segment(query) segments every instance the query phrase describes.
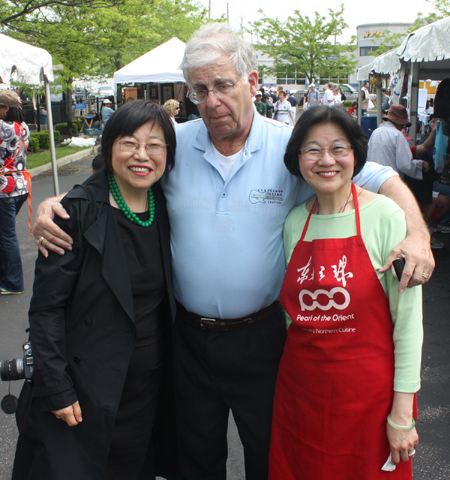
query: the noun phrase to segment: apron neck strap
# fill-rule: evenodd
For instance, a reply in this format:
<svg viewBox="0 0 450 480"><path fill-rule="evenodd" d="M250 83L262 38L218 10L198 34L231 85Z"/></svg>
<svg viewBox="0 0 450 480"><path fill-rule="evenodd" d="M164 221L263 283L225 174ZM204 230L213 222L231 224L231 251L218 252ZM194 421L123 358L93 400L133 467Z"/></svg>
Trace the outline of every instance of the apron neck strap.
<svg viewBox="0 0 450 480"><path fill-rule="evenodd" d="M358 198L355 185L352 182L351 186L353 199L354 203L356 220L357 236L361 236L360 218ZM301 237L299 241L303 241L307 231L311 217L316 207L318 200L317 196L312 206L310 211L302 233Z"/></svg>

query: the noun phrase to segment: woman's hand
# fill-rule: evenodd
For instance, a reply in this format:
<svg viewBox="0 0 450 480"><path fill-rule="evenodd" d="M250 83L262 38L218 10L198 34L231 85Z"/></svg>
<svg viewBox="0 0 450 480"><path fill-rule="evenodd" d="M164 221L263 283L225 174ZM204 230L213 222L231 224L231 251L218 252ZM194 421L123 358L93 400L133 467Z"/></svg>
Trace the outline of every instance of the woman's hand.
<svg viewBox="0 0 450 480"><path fill-rule="evenodd" d="M388 424L387 425L387 435L390 446L392 463L396 465L401 461L406 462L414 455L419 442L419 437L416 428L408 431L402 431L395 429Z"/></svg>
<svg viewBox="0 0 450 480"><path fill-rule="evenodd" d="M65 194L47 199L38 206L33 231L37 246L44 257L48 257L48 249L60 255L64 255L64 249L71 250L73 241L64 231L53 222L55 214L64 219L68 219L69 216L60 203L61 200Z"/></svg>
<svg viewBox="0 0 450 480"><path fill-rule="evenodd" d="M61 419L62 421L66 422L68 426L72 427L77 425L82 422L82 418L81 409L78 401L72 405L68 407L52 412L56 417L57 419Z"/></svg>
<svg viewBox="0 0 450 480"><path fill-rule="evenodd" d="M414 455L419 442L419 438L415 427L410 430L402 430L402 427L409 427L413 422L412 410L413 412L414 393L407 393L394 391L394 395L391 412L388 418L391 421L387 423L387 435L390 446L392 463L396 465L401 461L406 462ZM400 428L393 428L397 426Z"/></svg>

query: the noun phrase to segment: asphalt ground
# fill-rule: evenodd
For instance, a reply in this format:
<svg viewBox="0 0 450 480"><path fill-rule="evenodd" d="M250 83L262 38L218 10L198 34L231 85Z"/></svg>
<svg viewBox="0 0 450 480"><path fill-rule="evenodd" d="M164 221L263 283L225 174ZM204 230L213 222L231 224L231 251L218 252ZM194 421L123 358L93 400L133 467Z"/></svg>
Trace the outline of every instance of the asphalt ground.
<svg viewBox="0 0 450 480"><path fill-rule="evenodd" d="M450 234L437 234L437 238L445 243L445 249L434 251L437 265L434 275L424 288L424 324L425 336L423 354L422 379L422 388L419 393L419 418L417 424L421 442L414 460L414 478L422 480L450 480ZM33 240L29 242L28 217L28 209L26 203L17 217L17 229L20 242L24 269L26 291L23 295L11 296L0 296L0 361L21 357L21 345L28 339L25 330L28 325L27 316L34 274L34 264L37 254L37 249ZM0 411L0 480L10 480L17 433L14 416L5 414ZM242 449L234 423L230 418L228 476L228 480L241 480L245 478ZM73 185L83 182L91 173L90 165L92 157L59 168L60 192L69 190ZM34 176L32 184L32 201L34 209L45 198L53 195L53 182L50 172ZM21 382L0 383L0 398L7 394L9 390L16 396L20 394Z"/></svg>

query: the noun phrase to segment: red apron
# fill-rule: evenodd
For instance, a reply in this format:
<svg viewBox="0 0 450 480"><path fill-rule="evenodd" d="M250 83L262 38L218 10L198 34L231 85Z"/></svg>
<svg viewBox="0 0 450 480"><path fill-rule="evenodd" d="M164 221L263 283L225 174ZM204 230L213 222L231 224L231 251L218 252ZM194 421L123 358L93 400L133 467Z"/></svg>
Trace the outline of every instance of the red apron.
<svg viewBox="0 0 450 480"><path fill-rule="evenodd" d="M292 254L280 294L280 301L293 320L288 332L288 336L278 375L275 398L269 466L269 480L374 480L379 479L404 480L413 478L411 462L401 462L393 473L381 470L390 453L386 432L386 418L390 412L393 398L394 361L393 328L387 297L378 279L361 236L358 199L352 184L356 220L357 236L343 239L320 239L309 242L303 241L312 215L309 215L301 237Z"/></svg>

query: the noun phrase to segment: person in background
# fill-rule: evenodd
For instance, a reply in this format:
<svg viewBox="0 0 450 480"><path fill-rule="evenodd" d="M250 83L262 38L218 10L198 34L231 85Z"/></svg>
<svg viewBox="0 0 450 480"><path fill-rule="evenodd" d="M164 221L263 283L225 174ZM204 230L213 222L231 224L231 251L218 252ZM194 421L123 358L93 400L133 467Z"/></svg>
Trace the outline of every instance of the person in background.
<svg viewBox="0 0 450 480"><path fill-rule="evenodd" d="M426 107L426 113L429 115L433 115L434 113L434 100L435 99L431 98L427 100Z"/></svg>
<svg viewBox="0 0 450 480"><path fill-rule="evenodd" d="M296 120L298 102L296 97L295 96L295 91L291 89L290 94L287 98L287 101L291 104L294 120L294 124L295 122L295 118Z"/></svg>
<svg viewBox="0 0 450 480"><path fill-rule="evenodd" d="M282 89L278 93L278 100L275 105L275 110L274 119L281 122L291 126L294 125L294 118L291 105L286 98L286 93Z"/></svg>
<svg viewBox="0 0 450 480"><path fill-rule="evenodd" d="M165 109L169 116L174 127L177 123L175 119L175 116L179 114L180 108L178 100L170 99L164 103L163 108Z"/></svg>
<svg viewBox="0 0 450 480"><path fill-rule="evenodd" d="M361 91L361 113L363 117L366 113L368 109L369 101L369 96L365 92L363 88Z"/></svg>
<svg viewBox="0 0 450 480"><path fill-rule="evenodd" d="M365 94L367 98L371 98L369 96L370 92L369 91L370 86L369 81L365 81L364 84L364 85L361 90L364 91Z"/></svg>
<svg viewBox="0 0 450 480"><path fill-rule="evenodd" d="M262 101L262 93L261 91L257 91L255 95L255 107L259 114L265 117L267 116L267 108L266 104Z"/></svg>
<svg viewBox="0 0 450 480"><path fill-rule="evenodd" d="M105 127L108 121L114 112L114 110L108 106L112 104L112 103L109 99L105 99L103 102L103 106L101 111L101 115L103 123L103 128Z"/></svg>
<svg viewBox="0 0 450 480"><path fill-rule="evenodd" d="M326 91L324 88L323 99L323 104L329 107L333 107L335 105L334 84L330 82L329 81Z"/></svg>
<svg viewBox="0 0 450 480"><path fill-rule="evenodd" d="M421 353L423 337L422 316L422 292L419 286L399 295L398 282L392 272L380 273L380 269L394 246L406 237L405 213L391 200L356 186L352 181L366 163L367 138L362 129L343 109L321 106L304 113L299 120L286 149L284 160L290 173L307 182L314 188L317 197L291 210L286 219L283 233L287 268L279 300L292 320L278 374L275 396L268 480L344 480L353 479L376 480L384 478L412 480L412 462L419 440L415 426L416 417L415 394L420 388ZM383 472L382 468L388 462L397 466L395 471Z"/></svg>
<svg viewBox="0 0 450 480"><path fill-rule="evenodd" d="M278 99L276 94L277 92L277 88L275 87L271 87L269 91L269 94L272 99L273 104L275 104L276 103Z"/></svg>
<svg viewBox="0 0 450 480"><path fill-rule="evenodd" d="M121 107L108 121L102 136L102 152L106 165L81 186L75 186L62 200L71 217L58 223L74 240L73 250L62 256L51 253L49 257L38 256L29 314L30 334L34 360L33 382L25 382L20 396L17 417L19 433L12 480L130 480L155 479L156 474L172 480L178 480L176 444L162 470L155 466L164 456L152 452L164 443L163 436L152 433L156 420L162 418L167 429L175 415L172 383L174 377L166 373L166 367L171 364L172 330L175 308L171 279L170 231L165 202L159 182L165 171L173 168L176 144L175 132L167 114L161 106L146 100L136 100ZM171 444L176 442L176 432L171 428ZM166 386L172 394L165 396Z"/></svg>
<svg viewBox="0 0 450 480"><path fill-rule="evenodd" d="M388 91L386 88L383 88L382 91L382 99L381 97L382 110L387 112L389 110L390 104L390 97L387 95Z"/></svg>
<svg viewBox="0 0 450 480"><path fill-rule="evenodd" d="M405 107L401 105L392 105L389 110L387 115L383 118L383 122L380 127L373 131L368 144L368 151L367 158L368 162L374 162L382 165L389 166L399 173L402 179L405 175L418 180L422 180L422 170L426 171L429 167L428 163L421 160L413 160L411 150L401 130L405 127L409 127L411 124L408 118L407 111Z"/></svg>
<svg viewBox="0 0 450 480"><path fill-rule="evenodd" d="M339 86L335 86L333 90L334 97L334 101L335 105L340 105L342 102L342 98L340 88L337 87Z"/></svg>
<svg viewBox="0 0 450 480"><path fill-rule="evenodd" d="M356 118L357 116L358 104L359 103L355 101L352 105L348 111L349 114L353 116L352 117Z"/></svg>
<svg viewBox="0 0 450 480"><path fill-rule="evenodd" d="M19 242L16 231L16 217L31 192L30 177L26 170L27 157L26 153L29 145L29 130L24 120L24 116L18 95L10 90L2 90L0 94L0 294L4 295L13 294L21 294L25 291L21 256Z"/></svg>
<svg viewBox="0 0 450 480"><path fill-rule="evenodd" d="M318 90L317 91L315 85L316 84L312 83L309 86L309 90L307 94L308 102L308 108L319 105L320 103L320 94Z"/></svg>

